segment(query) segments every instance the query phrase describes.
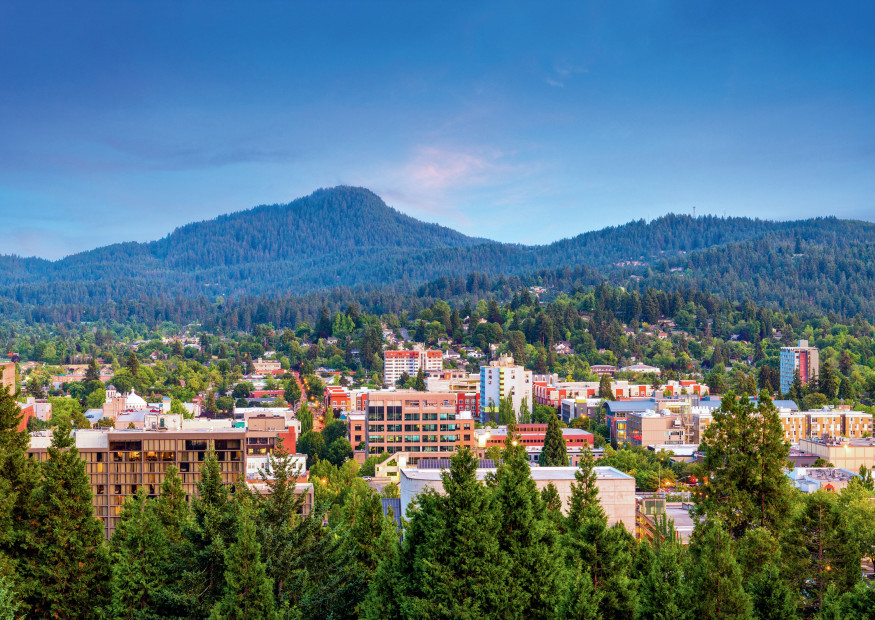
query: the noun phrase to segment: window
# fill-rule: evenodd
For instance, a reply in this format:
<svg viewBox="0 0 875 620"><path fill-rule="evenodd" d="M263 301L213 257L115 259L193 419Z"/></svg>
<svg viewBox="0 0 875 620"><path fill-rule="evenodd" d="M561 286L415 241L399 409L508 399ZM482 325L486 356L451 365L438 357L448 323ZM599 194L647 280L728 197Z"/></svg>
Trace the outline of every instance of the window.
<svg viewBox="0 0 875 620"><path fill-rule="evenodd" d="M207 450L207 440L185 440L185 451L194 451Z"/></svg>
<svg viewBox="0 0 875 620"><path fill-rule="evenodd" d="M404 430L408 432L419 432L420 430L420 425L418 424L405 424L404 426Z"/></svg>
<svg viewBox="0 0 875 620"><path fill-rule="evenodd" d="M401 432L402 430L402 425L400 424L388 424L390 425L386 425L386 431L389 432Z"/></svg>
<svg viewBox="0 0 875 620"><path fill-rule="evenodd" d="M421 426L423 431L437 431L438 429L438 425L434 424L424 424L422 425Z"/></svg>
<svg viewBox="0 0 875 620"><path fill-rule="evenodd" d="M368 426L368 431L371 432L383 432L385 427L384 425L380 424L378 425L372 424Z"/></svg>
<svg viewBox="0 0 875 620"><path fill-rule="evenodd" d="M421 418L420 417L418 413L408 413L404 415L404 419L407 421L417 421Z"/></svg>
<svg viewBox="0 0 875 620"><path fill-rule="evenodd" d="M422 441L425 442L435 442L439 441L437 435L426 435L422 436Z"/></svg>
<svg viewBox="0 0 875 620"><path fill-rule="evenodd" d="M420 440L420 436L418 435L405 435L404 437L404 441L407 442L419 442Z"/></svg>

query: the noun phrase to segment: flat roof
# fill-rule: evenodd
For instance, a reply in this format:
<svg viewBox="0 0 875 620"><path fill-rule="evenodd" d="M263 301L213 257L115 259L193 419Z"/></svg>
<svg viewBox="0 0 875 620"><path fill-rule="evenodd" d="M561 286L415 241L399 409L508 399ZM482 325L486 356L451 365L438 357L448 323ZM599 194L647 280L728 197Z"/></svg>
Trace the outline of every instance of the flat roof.
<svg viewBox="0 0 875 620"><path fill-rule="evenodd" d="M575 473L580 469L577 467L530 467L532 480L575 480ZM441 480L441 473L445 470L435 469L400 468L400 473L407 478L415 480L436 481ZM609 466L594 466L597 479L602 480L630 480L635 481L633 477ZM490 473L496 472L496 468L477 468L476 475L478 480L483 480Z"/></svg>

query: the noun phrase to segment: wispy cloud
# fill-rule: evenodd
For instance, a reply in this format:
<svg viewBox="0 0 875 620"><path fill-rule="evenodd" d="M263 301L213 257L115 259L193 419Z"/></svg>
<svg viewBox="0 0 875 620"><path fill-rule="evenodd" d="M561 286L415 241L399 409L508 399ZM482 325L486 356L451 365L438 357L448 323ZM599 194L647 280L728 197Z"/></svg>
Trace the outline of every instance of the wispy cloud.
<svg viewBox="0 0 875 620"><path fill-rule="evenodd" d="M565 88L568 81L576 75L588 73L589 69L579 66L564 62L554 63L554 64L544 79L545 83L552 87L561 88Z"/></svg>
<svg viewBox="0 0 875 620"><path fill-rule="evenodd" d="M499 151L476 152L460 150L450 150L433 147L423 147L418 149L411 162L405 167L404 175L417 185L427 190L443 190L449 188L458 188L483 185L493 182L512 170L513 166L505 162L503 153Z"/></svg>

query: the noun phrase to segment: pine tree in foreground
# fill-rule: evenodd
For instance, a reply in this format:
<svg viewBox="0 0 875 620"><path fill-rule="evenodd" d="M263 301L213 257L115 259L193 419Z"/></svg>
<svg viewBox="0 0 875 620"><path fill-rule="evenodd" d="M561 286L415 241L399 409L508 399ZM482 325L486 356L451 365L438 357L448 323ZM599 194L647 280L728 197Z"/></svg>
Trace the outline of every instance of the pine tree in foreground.
<svg viewBox="0 0 875 620"><path fill-rule="evenodd" d="M69 422L63 419L55 429L47 460L41 465L42 481L34 493L35 528L32 548L29 552L25 571L39 583L39 589L29 595L32 614L39 617L74 618L91 617L100 612L109 597L109 568L102 523L94 517L91 489L84 462L76 449Z"/></svg>
<svg viewBox="0 0 875 620"><path fill-rule="evenodd" d="M0 575L8 575L7 587L10 591L10 597L15 597L25 611L24 603L31 593L35 594L40 587L32 575L20 565L31 543L31 525L33 512L32 493L38 483L39 467L26 456L30 440L27 431L17 430L23 416L13 393L6 387L0 386Z"/></svg>
<svg viewBox="0 0 875 620"><path fill-rule="evenodd" d="M591 451L587 448L582 455L572 488L569 513L566 522L566 533L563 544L566 550L566 558L570 571L579 570L577 566L586 567L593 581L593 586L600 596L600 609L603 619L610 620L634 617L637 606L637 595L634 582L631 578L635 541L620 522L609 528L607 518L600 504L596 482L597 478Z"/></svg>
<svg viewBox="0 0 875 620"><path fill-rule="evenodd" d="M170 576L167 570L170 551L170 543L153 505L147 497L144 488L140 487L136 495L126 501L110 545L112 564L113 615L120 618L157 619L168 617L158 607L157 598L165 587Z"/></svg>
<svg viewBox="0 0 875 620"><path fill-rule="evenodd" d="M501 527L498 532L497 543L509 566L509 574L505 583L508 596L505 618L534 618L555 616L561 601L557 594L566 588L563 560L558 545L558 533L546 513L546 509L532 477L526 454L525 446L520 443L511 424L505 443L502 460L494 476L488 479L487 484L491 487Z"/></svg>
<svg viewBox="0 0 875 620"><path fill-rule="evenodd" d="M236 501L238 513L237 517L238 529L236 541L228 547L225 563L226 567L225 578L227 585L224 595L212 608L210 618L216 620L271 620L279 617L276 611L273 590L273 584L261 559L261 547L256 537L256 527L250 498L245 498Z"/></svg>
<svg viewBox="0 0 875 620"><path fill-rule="evenodd" d="M690 610L696 618L744 620L752 618L752 601L742 584L742 575L734 554L733 540L721 524L716 521L707 521L698 523L690 545L691 563L690 579L687 585L690 589Z"/></svg>

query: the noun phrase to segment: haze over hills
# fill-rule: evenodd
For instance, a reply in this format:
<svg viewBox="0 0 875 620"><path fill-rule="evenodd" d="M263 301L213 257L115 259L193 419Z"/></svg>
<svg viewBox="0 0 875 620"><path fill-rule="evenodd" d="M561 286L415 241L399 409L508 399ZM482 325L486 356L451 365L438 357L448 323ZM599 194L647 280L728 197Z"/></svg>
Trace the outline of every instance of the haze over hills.
<svg viewBox="0 0 875 620"><path fill-rule="evenodd" d="M695 287L739 300L747 298L797 308L809 305L846 314L875 314L867 293L875 281L875 224L826 218L781 222L744 218L668 215L649 222L641 220L572 237L542 246L523 246L470 237L449 228L416 220L386 205L376 194L364 188L338 187L318 191L285 205L262 206L183 226L156 242L115 244L54 261L0 255L0 298L16 307L67 304L101 304L146 296L176 297L298 294L340 286L378 287L419 284L443 277L465 277L468 273L519 275L585 265L610 280L630 286Z"/></svg>

